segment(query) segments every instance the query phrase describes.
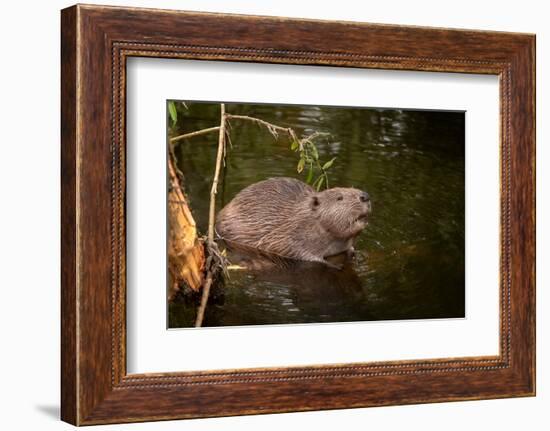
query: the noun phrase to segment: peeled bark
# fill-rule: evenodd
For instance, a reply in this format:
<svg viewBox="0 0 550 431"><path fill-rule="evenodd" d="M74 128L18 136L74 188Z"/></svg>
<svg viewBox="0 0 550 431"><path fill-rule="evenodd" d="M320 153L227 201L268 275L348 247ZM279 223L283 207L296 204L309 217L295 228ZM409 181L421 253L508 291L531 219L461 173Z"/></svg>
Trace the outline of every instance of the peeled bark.
<svg viewBox="0 0 550 431"><path fill-rule="evenodd" d="M198 237L196 225L177 177L173 162L169 159L168 167L169 171L168 216L169 223L168 246L168 264L170 279L170 287L167 299L172 300L183 284L187 285L191 290L198 291L204 282L204 271L205 259L204 246Z"/></svg>

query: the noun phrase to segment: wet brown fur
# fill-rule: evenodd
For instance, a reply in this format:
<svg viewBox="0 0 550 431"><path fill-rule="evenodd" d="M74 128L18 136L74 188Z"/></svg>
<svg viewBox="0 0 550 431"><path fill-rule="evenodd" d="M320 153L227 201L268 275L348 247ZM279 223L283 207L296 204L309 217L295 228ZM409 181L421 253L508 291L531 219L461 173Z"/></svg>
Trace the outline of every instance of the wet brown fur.
<svg viewBox="0 0 550 431"><path fill-rule="evenodd" d="M308 261L320 262L331 265L325 258L338 254L353 252L353 239L367 226L367 216L370 212L370 201L365 201L365 192L352 188L332 188L318 193L308 185L296 179L282 177L269 179L251 185L239 192L232 201L221 210L217 217L216 230L218 236L228 242L286 258Z"/></svg>

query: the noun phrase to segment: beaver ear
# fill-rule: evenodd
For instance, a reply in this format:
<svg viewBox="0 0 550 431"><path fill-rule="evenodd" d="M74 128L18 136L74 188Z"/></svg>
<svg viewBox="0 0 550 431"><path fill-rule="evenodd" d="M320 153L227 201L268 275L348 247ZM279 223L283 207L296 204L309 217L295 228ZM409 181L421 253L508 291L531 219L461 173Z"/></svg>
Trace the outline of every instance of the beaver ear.
<svg viewBox="0 0 550 431"><path fill-rule="evenodd" d="M319 199L317 195L313 195L311 199L311 207L314 211L320 204Z"/></svg>

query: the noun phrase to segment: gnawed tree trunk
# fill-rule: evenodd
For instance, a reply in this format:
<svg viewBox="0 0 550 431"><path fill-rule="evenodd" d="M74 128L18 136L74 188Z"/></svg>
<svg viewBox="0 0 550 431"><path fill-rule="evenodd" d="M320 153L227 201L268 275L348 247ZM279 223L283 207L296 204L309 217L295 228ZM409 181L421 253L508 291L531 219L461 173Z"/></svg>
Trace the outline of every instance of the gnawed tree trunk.
<svg viewBox="0 0 550 431"><path fill-rule="evenodd" d="M169 231L168 250L168 264L170 280L170 287L167 298L171 301L179 290L183 282L194 291L199 291L204 281L204 271L205 259L204 246L197 236L196 224L188 205L177 176L173 161L169 157L169 183L168 206Z"/></svg>

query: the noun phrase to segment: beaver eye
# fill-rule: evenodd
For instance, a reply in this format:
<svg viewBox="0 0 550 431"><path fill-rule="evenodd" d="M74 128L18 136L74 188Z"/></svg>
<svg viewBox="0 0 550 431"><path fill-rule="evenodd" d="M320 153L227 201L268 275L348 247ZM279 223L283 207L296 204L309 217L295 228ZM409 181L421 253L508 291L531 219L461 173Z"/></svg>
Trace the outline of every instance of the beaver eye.
<svg viewBox="0 0 550 431"><path fill-rule="evenodd" d="M342 197L341 195L337 197L338 202L339 201L342 201L343 199L343 195Z"/></svg>

